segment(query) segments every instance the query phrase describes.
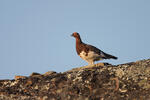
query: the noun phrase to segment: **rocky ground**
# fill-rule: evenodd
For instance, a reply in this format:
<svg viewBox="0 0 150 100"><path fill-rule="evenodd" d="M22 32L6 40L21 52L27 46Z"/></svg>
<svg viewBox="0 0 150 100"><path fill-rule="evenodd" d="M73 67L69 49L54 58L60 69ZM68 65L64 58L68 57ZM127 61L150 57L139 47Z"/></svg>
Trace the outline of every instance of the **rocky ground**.
<svg viewBox="0 0 150 100"><path fill-rule="evenodd" d="M146 60L142 60L140 61L123 64L117 65L102 64L98 64L91 66L87 66L73 69L63 73L58 73L51 71L48 72L44 74L34 73L32 73L29 77L23 76L16 76L15 79L11 80L0 80L0 100L150 100L150 59Z"/></svg>

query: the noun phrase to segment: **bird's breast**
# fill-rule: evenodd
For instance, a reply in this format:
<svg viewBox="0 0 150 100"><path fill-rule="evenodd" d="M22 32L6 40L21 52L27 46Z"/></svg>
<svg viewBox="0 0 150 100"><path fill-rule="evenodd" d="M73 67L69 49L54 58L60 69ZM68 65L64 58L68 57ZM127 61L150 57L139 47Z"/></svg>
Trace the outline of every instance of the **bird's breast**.
<svg viewBox="0 0 150 100"><path fill-rule="evenodd" d="M86 52L84 51L80 51L82 52L78 55L83 59L86 60L90 60L95 61L100 59L100 55L94 52L95 51L90 51Z"/></svg>

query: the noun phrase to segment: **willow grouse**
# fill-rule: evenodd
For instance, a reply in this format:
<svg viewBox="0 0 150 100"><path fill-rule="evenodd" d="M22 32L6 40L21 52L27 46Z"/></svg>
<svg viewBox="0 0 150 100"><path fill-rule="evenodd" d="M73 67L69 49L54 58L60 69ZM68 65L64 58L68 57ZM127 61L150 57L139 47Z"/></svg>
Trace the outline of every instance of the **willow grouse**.
<svg viewBox="0 0 150 100"><path fill-rule="evenodd" d="M102 51L94 46L83 43L80 37L79 33L75 32L70 36L73 36L76 40L76 49L77 53L83 60L87 61L89 65L94 64L94 61L97 61L105 59L117 59L117 57L113 56Z"/></svg>

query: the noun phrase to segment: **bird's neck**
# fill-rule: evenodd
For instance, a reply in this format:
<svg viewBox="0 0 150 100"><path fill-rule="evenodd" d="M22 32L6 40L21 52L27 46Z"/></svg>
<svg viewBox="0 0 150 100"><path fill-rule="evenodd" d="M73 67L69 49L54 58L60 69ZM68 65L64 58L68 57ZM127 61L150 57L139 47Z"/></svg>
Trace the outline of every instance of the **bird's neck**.
<svg viewBox="0 0 150 100"><path fill-rule="evenodd" d="M83 43L81 39L82 38L76 38L76 50L78 55L79 55L82 49L82 45Z"/></svg>
<svg viewBox="0 0 150 100"><path fill-rule="evenodd" d="M76 38L76 45L79 44L83 43L82 42L81 38L79 37L80 38Z"/></svg>

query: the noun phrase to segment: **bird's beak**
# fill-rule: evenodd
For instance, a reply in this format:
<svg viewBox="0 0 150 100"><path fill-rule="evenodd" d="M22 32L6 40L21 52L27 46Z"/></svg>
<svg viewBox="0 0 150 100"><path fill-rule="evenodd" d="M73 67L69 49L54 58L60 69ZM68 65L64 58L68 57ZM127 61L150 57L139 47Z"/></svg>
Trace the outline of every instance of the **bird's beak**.
<svg viewBox="0 0 150 100"><path fill-rule="evenodd" d="M73 37L73 33L71 36Z"/></svg>

